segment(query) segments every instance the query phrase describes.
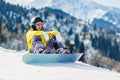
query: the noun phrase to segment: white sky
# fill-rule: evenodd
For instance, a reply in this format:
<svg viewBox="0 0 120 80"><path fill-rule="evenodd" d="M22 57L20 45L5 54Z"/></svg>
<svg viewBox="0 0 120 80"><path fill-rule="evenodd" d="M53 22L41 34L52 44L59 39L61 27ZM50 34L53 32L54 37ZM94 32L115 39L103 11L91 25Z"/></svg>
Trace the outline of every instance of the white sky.
<svg viewBox="0 0 120 80"><path fill-rule="evenodd" d="M119 8L120 8L120 0L86 0L89 1L93 1L103 5L116 7Z"/></svg>
<svg viewBox="0 0 120 80"><path fill-rule="evenodd" d="M14 4L20 4L25 5L35 0L4 0L10 2Z"/></svg>
<svg viewBox="0 0 120 80"><path fill-rule="evenodd" d="M112 6L115 7L120 8L120 0L86 0L89 1L94 1L100 4L108 6ZM5 0L10 2L13 3L19 3L23 5L27 4L32 1L35 1L33 0L25 0L27 1L23 0Z"/></svg>

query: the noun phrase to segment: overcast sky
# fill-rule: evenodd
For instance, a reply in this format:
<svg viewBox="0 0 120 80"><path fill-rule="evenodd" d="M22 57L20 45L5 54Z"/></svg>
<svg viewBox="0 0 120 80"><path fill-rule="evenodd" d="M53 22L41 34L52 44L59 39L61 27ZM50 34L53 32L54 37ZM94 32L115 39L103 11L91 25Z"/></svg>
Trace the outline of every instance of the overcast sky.
<svg viewBox="0 0 120 80"><path fill-rule="evenodd" d="M89 1L93 1L98 3L101 4L108 6L111 6L120 8L120 0L86 0Z"/></svg>
<svg viewBox="0 0 120 80"><path fill-rule="evenodd" d="M86 0L89 1L94 1L98 3L103 5L116 7L120 8L120 0ZM35 0L5 0L13 3L19 3L24 5L29 3L30 2Z"/></svg>

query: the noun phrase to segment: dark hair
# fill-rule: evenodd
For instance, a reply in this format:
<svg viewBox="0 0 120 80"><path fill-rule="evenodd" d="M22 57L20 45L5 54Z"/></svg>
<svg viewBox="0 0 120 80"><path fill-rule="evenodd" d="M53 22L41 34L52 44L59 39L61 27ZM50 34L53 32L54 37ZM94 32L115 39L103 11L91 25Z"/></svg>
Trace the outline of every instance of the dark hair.
<svg viewBox="0 0 120 80"><path fill-rule="evenodd" d="M36 23L39 22L43 22L43 20L39 17L34 17L31 21L31 28L32 26L33 30L37 30L36 27ZM42 28L41 31L43 28L42 26Z"/></svg>
<svg viewBox="0 0 120 80"><path fill-rule="evenodd" d="M42 22L44 21L39 17L35 17L33 21L33 23Z"/></svg>
<svg viewBox="0 0 120 80"><path fill-rule="evenodd" d="M33 30L37 30L35 25L33 25L31 26Z"/></svg>

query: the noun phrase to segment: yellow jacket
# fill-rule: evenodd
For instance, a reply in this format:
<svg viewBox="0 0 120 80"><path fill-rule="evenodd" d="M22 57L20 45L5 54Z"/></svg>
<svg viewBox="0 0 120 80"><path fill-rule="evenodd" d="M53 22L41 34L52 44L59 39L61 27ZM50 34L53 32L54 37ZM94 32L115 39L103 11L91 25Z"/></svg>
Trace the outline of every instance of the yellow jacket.
<svg viewBox="0 0 120 80"><path fill-rule="evenodd" d="M30 29L26 34L27 43L28 49L29 54L30 53L30 49L32 46L32 37L35 36L40 36L42 40L43 46L46 47L46 43L48 42L52 35L53 37L53 35L56 36L57 34L61 34L56 30L46 32L42 31L36 31L31 28Z"/></svg>

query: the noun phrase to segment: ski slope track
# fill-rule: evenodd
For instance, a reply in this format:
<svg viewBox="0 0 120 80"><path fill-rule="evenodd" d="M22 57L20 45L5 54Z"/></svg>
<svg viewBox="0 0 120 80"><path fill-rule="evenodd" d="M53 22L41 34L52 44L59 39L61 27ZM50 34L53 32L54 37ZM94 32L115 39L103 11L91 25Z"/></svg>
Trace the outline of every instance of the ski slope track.
<svg viewBox="0 0 120 80"><path fill-rule="evenodd" d="M89 65L81 62L71 63L58 63L36 64L32 64L30 65L26 64L22 61L22 57L26 52L27 51L23 51L19 52L6 49L4 49L0 47L0 80L120 80L120 73L118 73L114 71L112 71L105 69L92 66Z"/></svg>

